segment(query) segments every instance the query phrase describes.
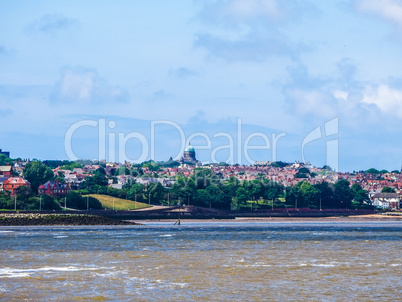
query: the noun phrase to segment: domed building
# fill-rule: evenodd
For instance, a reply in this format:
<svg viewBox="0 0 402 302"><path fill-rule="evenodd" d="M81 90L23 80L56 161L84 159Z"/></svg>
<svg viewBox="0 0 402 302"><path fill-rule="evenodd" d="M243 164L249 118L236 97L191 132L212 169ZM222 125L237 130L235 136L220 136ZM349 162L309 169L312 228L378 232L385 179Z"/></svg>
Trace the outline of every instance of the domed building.
<svg viewBox="0 0 402 302"><path fill-rule="evenodd" d="M195 151L194 147L189 143L189 145L185 148L184 153L180 160L181 165L182 164L186 164L195 165L199 163L196 158Z"/></svg>

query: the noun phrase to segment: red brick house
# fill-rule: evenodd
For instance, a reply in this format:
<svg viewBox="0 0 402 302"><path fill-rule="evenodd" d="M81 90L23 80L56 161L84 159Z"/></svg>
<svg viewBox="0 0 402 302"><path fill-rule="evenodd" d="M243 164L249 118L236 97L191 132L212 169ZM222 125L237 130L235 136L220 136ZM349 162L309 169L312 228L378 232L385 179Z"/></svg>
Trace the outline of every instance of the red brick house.
<svg viewBox="0 0 402 302"><path fill-rule="evenodd" d="M11 165L7 165L5 166L0 166L0 176L5 177L11 177L13 176L13 172L12 167Z"/></svg>
<svg viewBox="0 0 402 302"><path fill-rule="evenodd" d="M12 197L13 196L17 194L17 189L22 186L25 186L30 188L31 184L26 180L20 177L11 177L4 181L3 186L3 190L11 192Z"/></svg>
<svg viewBox="0 0 402 302"><path fill-rule="evenodd" d="M38 188L38 194L40 195L45 194L53 196L65 196L71 191L71 187L70 184L65 184L61 183L57 180L55 181L49 181L42 185Z"/></svg>

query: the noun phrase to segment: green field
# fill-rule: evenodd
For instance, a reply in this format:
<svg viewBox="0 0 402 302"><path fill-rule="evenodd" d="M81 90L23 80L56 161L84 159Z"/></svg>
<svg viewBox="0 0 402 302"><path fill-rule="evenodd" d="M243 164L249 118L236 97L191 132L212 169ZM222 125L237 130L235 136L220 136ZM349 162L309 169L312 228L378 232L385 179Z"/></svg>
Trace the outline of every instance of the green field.
<svg viewBox="0 0 402 302"><path fill-rule="evenodd" d="M150 207L152 207L147 204L142 203L124 199L114 197L107 195L93 194L89 194L89 196L93 197L99 200L104 208L113 209L113 197L114 199L114 209L117 210L132 210Z"/></svg>

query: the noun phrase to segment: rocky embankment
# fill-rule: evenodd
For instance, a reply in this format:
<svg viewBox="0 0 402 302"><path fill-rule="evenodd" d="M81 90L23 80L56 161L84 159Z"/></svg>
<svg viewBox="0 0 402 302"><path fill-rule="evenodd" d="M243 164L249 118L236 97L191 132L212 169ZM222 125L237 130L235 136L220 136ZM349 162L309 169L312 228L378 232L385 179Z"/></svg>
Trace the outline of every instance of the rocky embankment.
<svg viewBox="0 0 402 302"><path fill-rule="evenodd" d="M61 225L59 226L68 225L135 225L136 223L99 216L94 215L78 214L48 214L16 213L0 213L0 226L20 226Z"/></svg>

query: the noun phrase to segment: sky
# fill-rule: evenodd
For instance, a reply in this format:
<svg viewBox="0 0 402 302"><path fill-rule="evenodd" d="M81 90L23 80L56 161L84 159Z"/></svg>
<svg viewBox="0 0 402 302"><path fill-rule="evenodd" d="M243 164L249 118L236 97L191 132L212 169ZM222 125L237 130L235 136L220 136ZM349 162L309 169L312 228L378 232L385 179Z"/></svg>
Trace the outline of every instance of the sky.
<svg viewBox="0 0 402 302"><path fill-rule="evenodd" d="M111 161L167 160L171 157L178 159L189 141L195 148L198 159L205 163L220 161L248 164L258 161L305 161L317 166L328 164L338 171L365 170L369 168L400 170L402 163L402 0L304 0L243 0L57 1L0 1L0 148L11 153L11 157L47 159L104 159Z"/></svg>

